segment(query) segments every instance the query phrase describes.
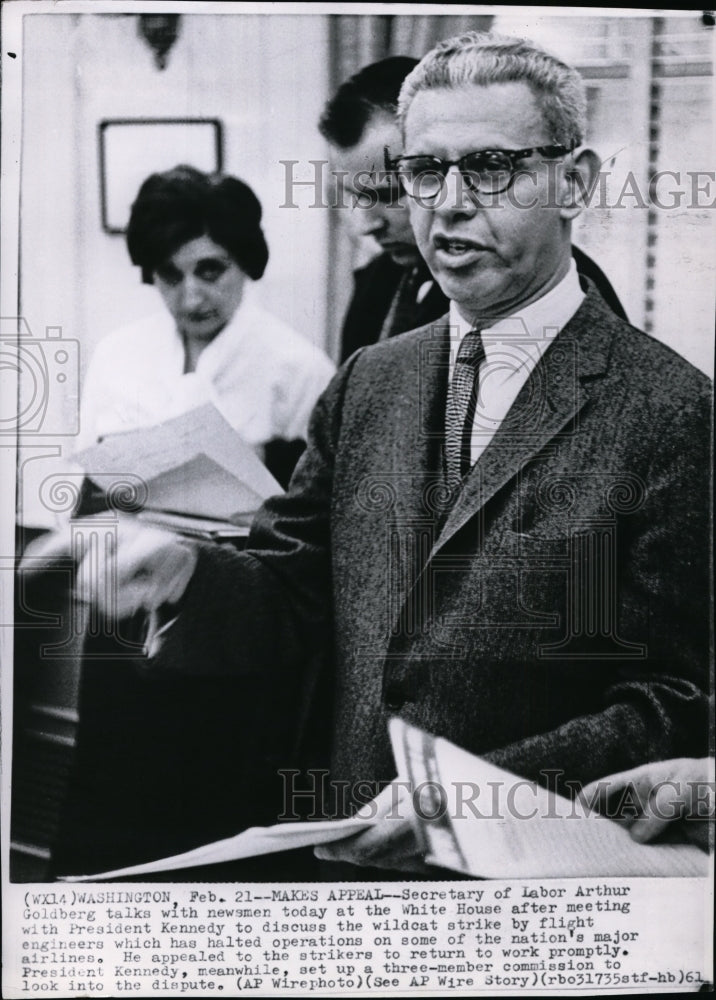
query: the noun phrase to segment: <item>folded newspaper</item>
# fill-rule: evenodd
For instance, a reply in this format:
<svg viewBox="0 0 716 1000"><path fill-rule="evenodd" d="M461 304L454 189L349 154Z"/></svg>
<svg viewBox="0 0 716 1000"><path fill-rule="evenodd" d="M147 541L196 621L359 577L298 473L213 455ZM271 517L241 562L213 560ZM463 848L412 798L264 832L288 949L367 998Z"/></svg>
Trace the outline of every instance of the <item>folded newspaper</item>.
<svg viewBox="0 0 716 1000"><path fill-rule="evenodd" d="M114 877L143 875L236 860L346 839L378 824L404 820L406 802L419 848L427 863L480 878L514 878L616 876L706 876L709 871L709 856L695 846L684 844L637 844L623 826L590 810L578 800L567 799L485 761L396 717L390 721L390 734L400 781L410 794L400 799L400 807L378 816L371 803L350 819L288 823L249 829L237 835L168 858L93 875L67 876L62 881L102 881Z"/></svg>

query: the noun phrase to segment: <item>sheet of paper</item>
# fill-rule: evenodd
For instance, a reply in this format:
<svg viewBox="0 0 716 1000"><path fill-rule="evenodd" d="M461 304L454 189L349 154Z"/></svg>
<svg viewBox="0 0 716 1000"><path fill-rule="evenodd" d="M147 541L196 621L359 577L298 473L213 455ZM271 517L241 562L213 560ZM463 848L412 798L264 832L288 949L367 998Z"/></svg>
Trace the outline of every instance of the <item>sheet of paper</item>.
<svg viewBox="0 0 716 1000"><path fill-rule="evenodd" d="M149 874L230 861L341 840L360 832L375 823L375 819L356 816L349 819L312 822L285 823L267 827L253 827L235 836L200 847L168 858L93 875L67 876L60 880L70 882L97 881L124 876Z"/></svg>
<svg viewBox="0 0 716 1000"><path fill-rule="evenodd" d="M588 810L584 804L557 795L465 751L446 740L423 731L396 717L389 722L391 740L400 779L407 782L417 811L412 816L415 832L428 863L482 878L609 877L695 877L709 874L709 856L693 845L637 844L623 826ZM100 881L111 878L208 865L341 840L365 830L377 822L374 816L358 814L350 819L283 824L251 828L235 836L167 858L92 875L66 876L63 881Z"/></svg>
<svg viewBox="0 0 716 1000"><path fill-rule="evenodd" d="M205 469L223 469L225 477L230 477L245 490L235 501L232 510L226 511L227 503L220 504L221 512L199 511L219 517L226 517L237 511L255 510L266 497L281 493L281 488L252 449L233 429L212 403L206 403L178 416L154 426L106 436L101 442L76 454L73 459L89 476L134 474L150 485L165 476L159 485L176 487L176 481L189 481L190 473L197 470L190 465L200 459L205 463ZM251 509L243 505L255 497L259 499ZM171 473L181 469L189 470L173 479ZM107 486L104 478L100 484Z"/></svg>
<svg viewBox="0 0 716 1000"><path fill-rule="evenodd" d="M469 753L446 740L424 732L395 717L390 722L390 735L399 772L416 789L423 788L419 809L422 816L437 815L433 821L414 816L416 834L427 852L427 862L469 874L490 878L514 878L610 876L679 877L708 875L709 855L692 845L637 844L622 825L588 810L582 804L557 795Z"/></svg>
<svg viewBox="0 0 716 1000"><path fill-rule="evenodd" d="M148 493L146 508L225 520L239 518L243 515L254 513L261 505L263 497L238 478L202 452L177 467L165 471L147 483Z"/></svg>

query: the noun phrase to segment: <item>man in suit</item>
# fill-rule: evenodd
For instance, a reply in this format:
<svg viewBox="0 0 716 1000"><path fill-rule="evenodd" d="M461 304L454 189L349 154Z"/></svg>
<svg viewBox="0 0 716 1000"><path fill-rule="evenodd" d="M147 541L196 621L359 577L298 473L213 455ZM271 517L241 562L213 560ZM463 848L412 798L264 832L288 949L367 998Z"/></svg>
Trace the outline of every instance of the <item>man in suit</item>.
<svg viewBox="0 0 716 1000"><path fill-rule="evenodd" d="M351 205L353 227L360 237L372 236L382 251L354 273L354 287L342 327L340 361L344 361L358 348L437 320L447 312L449 302L419 253L411 227L408 201L396 179L384 172L384 147L400 151L402 142L397 115L398 98L403 81L420 60L403 56L392 56L367 66L343 83L325 107L319 123L319 130L330 145L332 167L340 185L341 205ZM591 258L576 246L572 251L581 278L591 280L616 314L625 319L626 315L606 275Z"/></svg>
<svg viewBox="0 0 716 1000"><path fill-rule="evenodd" d="M400 98L403 140L395 169L408 195L418 247L451 304L442 321L360 350L343 366L314 409L307 448L285 496L268 501L256 517L246 552L195 546L129 523L119 535L116 615L142 608L167 622L151 636L154 669L172 669L183 657L207 670L255 676L301 719L321 695L325 699L326 767L345 810L395 775L386 722L395 714L527 778L549 784L557 773L577 786L650 760L704 755L708 708L704 690L708 668L708 480L710 392L707 380L676 353L617 318L594 288L583 293L571 258L571 226L599 161L583 146L584 96L579 74L527 42L472 33L439 44L407 78ZM415 862L408 826L386 820L328 855L362 865L409 869Z"/></svg>

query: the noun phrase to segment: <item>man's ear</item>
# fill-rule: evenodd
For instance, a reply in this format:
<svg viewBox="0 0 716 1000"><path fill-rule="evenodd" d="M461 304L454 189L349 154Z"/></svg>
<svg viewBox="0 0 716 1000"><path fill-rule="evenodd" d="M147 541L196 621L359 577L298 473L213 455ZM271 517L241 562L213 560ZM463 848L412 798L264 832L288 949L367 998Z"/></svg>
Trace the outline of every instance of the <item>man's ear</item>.
<svg viewBox="0 0 716 1000"><path fill-rule="evenodd" d="M565 162L564 187L565 194L560 210L561 217L566 220L571 220L577 217L589 203L590 198L596 184L601 166L600 157L590 148L585 148L571 155Z"/></svg>

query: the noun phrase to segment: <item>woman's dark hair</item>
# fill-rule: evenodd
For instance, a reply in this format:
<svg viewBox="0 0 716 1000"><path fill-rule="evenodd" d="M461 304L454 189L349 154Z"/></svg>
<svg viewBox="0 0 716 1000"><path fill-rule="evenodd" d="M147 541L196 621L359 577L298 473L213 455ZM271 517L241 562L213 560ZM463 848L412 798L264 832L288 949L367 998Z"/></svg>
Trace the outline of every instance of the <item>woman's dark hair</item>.
<svg viewBox="0 0 716 1000"><path fill-rule="evenodd" d="M256 281L262 277L268 261L269 252L260 223L262 214L261 205L253 192L246 184L234 177L218 174L208 175L192 167L181 165L169 171L153 174L144 181L132 206L126 237L130 257L133 263L141 268L143 282L151 284L154 272L187 242L205 235L226 250L244 273Z"/></svg>

